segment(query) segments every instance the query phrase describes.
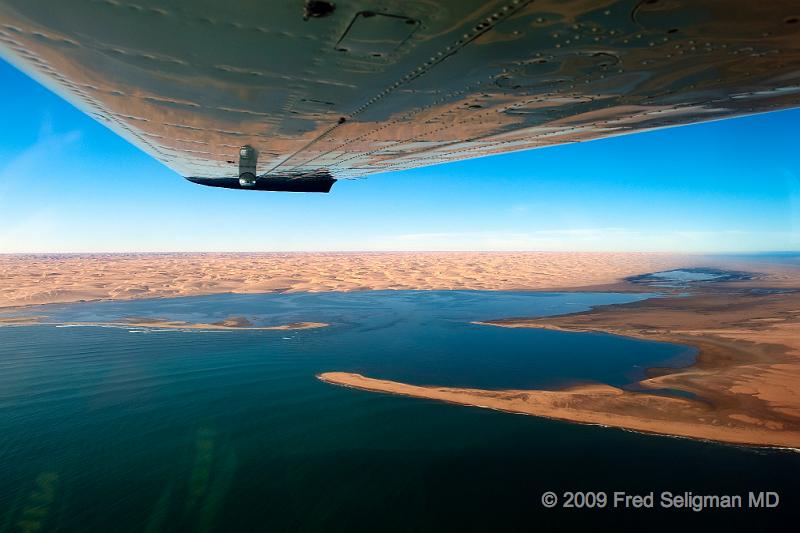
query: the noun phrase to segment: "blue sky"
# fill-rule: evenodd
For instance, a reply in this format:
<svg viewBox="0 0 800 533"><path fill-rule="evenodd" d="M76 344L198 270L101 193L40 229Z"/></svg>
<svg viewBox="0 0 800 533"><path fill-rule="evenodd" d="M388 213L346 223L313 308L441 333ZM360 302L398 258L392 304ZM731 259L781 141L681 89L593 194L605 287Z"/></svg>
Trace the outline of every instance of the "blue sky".
<svg viewBox="0 0 800 533"><path fill-rule="evenodd" d="M800 250L800 109L467 161L336 183L330 195L263 193L224 190L193 185L10 66L0 62L0 118L0 252L245 251L356 250L548 250L734 252Z"/></svg>

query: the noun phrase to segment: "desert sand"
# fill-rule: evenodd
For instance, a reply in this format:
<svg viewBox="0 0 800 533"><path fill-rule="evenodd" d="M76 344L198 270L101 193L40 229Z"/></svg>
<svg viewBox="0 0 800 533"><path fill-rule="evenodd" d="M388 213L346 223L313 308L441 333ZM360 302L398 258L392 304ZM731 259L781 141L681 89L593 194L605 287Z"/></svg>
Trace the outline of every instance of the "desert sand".
<svg viewBox="0 0 800 533"><path fill-rule="evenodd" d="M615 283L627 276L691 265L708 264L708 260L697 256L636 253L570 253L548 252L511 253L406 253L153 254L57 255L0 255L0 308L88 300L172 297L233 292L238 293L321 291L392 290L412 289L425 290L465 289L476 290L528 290L565 289Z"/></svg>
<svg viewBox="0 0 800 533"><path fill-rule="evenodd" d="M534 319L511 319L482 322L486 325L513 328L541 328L580 332L604 332L648 340L669 342L693 346L699 350L696 362L686 368L650 369L648 378L637 383L640 389L673 389L692 393L691 398L625 390L601 384L558 390L490 390L412 385L338 372L321 374L319 378L327 382L371 391L390 393L584 423L611 426L638 431L751 445L800 448L800 290L766 291L748 284L762 285L763 280L735 284L707 283L689 297L653 298L634 303L604 306L582 313Z"/></svg>

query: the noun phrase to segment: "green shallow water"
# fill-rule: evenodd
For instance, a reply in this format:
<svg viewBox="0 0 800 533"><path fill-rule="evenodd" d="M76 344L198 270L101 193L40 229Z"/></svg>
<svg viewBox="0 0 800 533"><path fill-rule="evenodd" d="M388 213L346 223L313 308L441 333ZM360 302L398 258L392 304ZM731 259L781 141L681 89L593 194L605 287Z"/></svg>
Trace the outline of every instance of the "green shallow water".
<svg viewBox="0 0 800 533"><path fill-rule="evenodd" d="M131 328L30 326L0 328L0 531L429 531L516 528L550 531L576 523L590 525L615 516L611 509L568 512L543 509L539 500L543 490L606 490L741 493L751 490L778 490L783 500L778 510L710 512L670 511L663 521L770 522L796 515L800 455L637 434L335 387L316 380L315 374L333 369L416 383L496 388L555 387L581 381L600 381L622 386L636 380L647 366L687 365L695 354L685 347L603 335L495 328L469 324L473 320L574 312L598 304L631 301L642 296L603 294L561 294L408 291L339 294L231 295L149 301L89 303L41 308L55 321L104 322L135 316L206 322L244 315L258 325L312 320L332 323L330 328L300 331L156 331ZM651 518L653 512L623 512L623 525Z"/></svg>

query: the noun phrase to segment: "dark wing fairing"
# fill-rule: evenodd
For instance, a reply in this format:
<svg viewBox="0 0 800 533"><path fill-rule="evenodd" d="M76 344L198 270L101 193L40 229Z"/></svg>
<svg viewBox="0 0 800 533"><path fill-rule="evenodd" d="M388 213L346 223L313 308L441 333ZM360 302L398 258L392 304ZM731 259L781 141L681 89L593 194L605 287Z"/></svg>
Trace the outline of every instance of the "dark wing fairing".
<svg viewBox="0 0 800 533"><path fill-rule="evenodd" d="M226 176L218 178L189 178L194 182L225 187L264 190L327 191L335 178L352 178L488 155L577 142L641 131L800 106L800 5L797 0L451 0L316 0L199 2L186 0L80 0L60 1L0 0L0 55L183 176ZM249 161L236 172L241 147L251 147L258 162Z"/></svg>
<svg viewBox="0 0 800 533"><path fill-rule="evenodd" d="M280 176L261 176L255 178L254 183L242 186L240 178L232 177L207 178L203 177L187 177L186 179L194 183L207 186L234 189L285 192L305 192L328 193L336 180L328 173L317 173L319 174L296 177Z"/></svg>

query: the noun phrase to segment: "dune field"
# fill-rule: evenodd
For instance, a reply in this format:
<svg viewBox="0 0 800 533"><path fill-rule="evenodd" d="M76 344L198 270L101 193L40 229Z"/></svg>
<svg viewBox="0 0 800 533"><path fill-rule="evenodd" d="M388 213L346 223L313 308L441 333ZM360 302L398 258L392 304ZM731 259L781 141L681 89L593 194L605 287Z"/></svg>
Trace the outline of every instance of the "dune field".
<svg viewBox="0 0 800 533"><path fill-rule="evenodd" d="M480 290L533 290L565 288L614 283L626 276L702 263L700 257L639 253L569 253L549 252L505 253L398 252L394 253L275 253L253 254L123 254L41 255L0 255L0 307L6 307L105 299L127 299L234 293L319 291L392 290L414 289L425 290L463 289Z"/></svg>

